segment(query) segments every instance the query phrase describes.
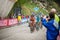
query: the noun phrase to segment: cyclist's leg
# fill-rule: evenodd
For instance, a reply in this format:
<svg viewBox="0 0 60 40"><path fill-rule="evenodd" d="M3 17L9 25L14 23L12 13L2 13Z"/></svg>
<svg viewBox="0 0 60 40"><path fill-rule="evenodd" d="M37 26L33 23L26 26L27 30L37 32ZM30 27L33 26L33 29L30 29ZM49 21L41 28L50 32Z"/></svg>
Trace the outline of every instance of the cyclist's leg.
<svg viewBox="0 0 60 40"><path fill-rule="evenodd" d="M36 27L37 32L39 29L39 24L38 26L39 22L37 22Z"/></svg>

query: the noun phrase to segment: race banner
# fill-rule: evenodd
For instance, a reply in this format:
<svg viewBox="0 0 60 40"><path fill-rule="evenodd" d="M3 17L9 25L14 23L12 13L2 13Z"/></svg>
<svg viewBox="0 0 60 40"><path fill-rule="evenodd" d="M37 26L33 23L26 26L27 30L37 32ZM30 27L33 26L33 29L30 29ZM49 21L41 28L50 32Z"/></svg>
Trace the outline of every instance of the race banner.
<svg viewBox="0 0 60 40"><path fill-rule="evenodd" d="M18 23L18 20L16 19L9 19L9 24L7 25L14 25Z"/></svg>

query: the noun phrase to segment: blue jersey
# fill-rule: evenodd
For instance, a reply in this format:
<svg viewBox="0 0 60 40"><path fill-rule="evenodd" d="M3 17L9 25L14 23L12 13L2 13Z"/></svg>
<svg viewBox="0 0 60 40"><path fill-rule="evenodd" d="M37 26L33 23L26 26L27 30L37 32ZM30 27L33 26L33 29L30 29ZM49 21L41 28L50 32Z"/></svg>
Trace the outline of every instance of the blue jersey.
<svg viewBox="0 0 60 40"><path fill-rule="evenodd" d="M40 22L40 17L38 16L36 16L36 21L39 22Z"/></svg>
<svg viewBox="0 0 60 40"><path fill-rule="evenodd" d="M55 19L51 19L48 23L45 19L42 19L42 23L47 29L46 36L47 34L47 40L56 40L57 36L59 32L59 30L55 28L54 24L53 26L54 20Z"/></svg>

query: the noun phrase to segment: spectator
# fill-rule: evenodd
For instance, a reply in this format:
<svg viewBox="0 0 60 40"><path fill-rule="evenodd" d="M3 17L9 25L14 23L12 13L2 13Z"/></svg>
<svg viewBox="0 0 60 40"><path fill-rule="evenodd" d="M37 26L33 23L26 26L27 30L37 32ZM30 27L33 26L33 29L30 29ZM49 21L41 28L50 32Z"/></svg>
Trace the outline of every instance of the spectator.
<svg viewBox="0 0 60 40"><path fill-rule="evenodd" d="M30 16L26 15L25 18L28 19L29 17Z"/></svg>
<svg viewBox="0 0 60 40"><path fill-rule="evenodd" d="M24 15L22 15L22 19L24 19Z"/></svg>
<svg viewBox="0 0 60 40"><path fill-rule="evenodd" d="M56 28L54 25L55 22L54 21L55 15L53 13L49 13L50 20L49 18L42 18L42 23L47 29L46 35L47 39L48 40L57 40L57 35L59 34L59 30L57 29ZM49 20L48 22L46 21Z"/></svg>
<svg viewBox="0 0 60 40"><path fill-rule="evenodd" d="M59 22L59 18L56 14L57 14L57 12L55 8L52 8L50 12L54 14L55 14L55 20L57 22Z"/></svg>
<svg viewBox="0 0 60 40"><path fill-rule="evenodd" d="M21 21L21 19L22 19L20 14L18 14L18 23L22 22Z"/></svg>
<svg viewBox="0 0 60 40"><path fill-rule="evenodd" d="M58 25L59 23L59 16L57 16L57 12L55 8L52 8L50 12L54 14L55 16L55 20L56 22L55 27L57 23Z"/></svg>

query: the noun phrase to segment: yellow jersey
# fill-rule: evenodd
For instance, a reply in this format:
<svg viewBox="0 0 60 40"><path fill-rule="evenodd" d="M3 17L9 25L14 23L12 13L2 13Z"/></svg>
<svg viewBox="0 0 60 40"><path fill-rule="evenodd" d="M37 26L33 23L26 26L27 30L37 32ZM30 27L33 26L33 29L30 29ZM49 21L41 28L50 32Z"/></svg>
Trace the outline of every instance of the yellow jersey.
<svg viewBox="0 0 60 40"><path fill-rule="evenodd" d="M59 22L59 18L55 13L55 21L58 22Z"/></svg>
<svg viewBox="0 0 60 40"><path fill-rule="evenodd" d="M18 21L21 21L22 17L21 19L21 16L18 16Z"/></svg>

